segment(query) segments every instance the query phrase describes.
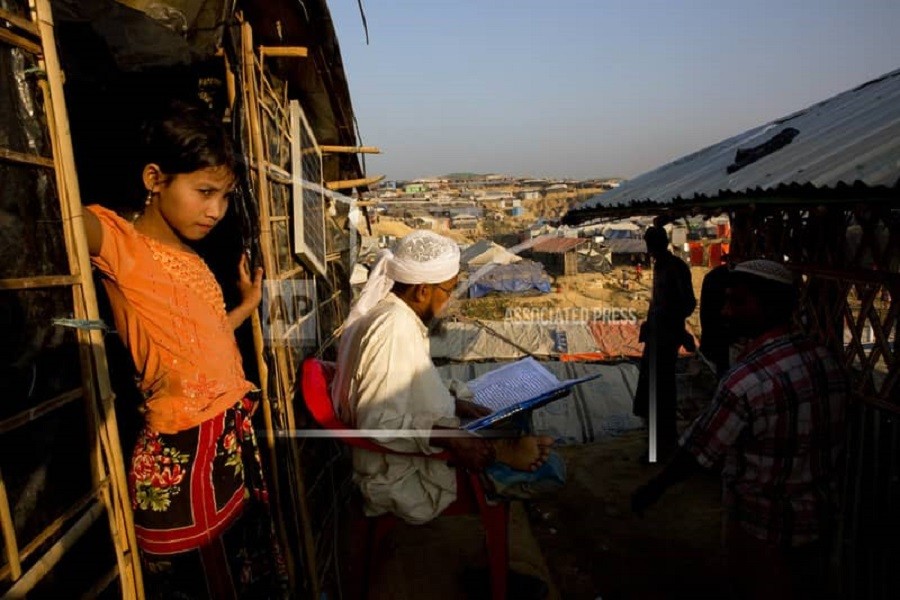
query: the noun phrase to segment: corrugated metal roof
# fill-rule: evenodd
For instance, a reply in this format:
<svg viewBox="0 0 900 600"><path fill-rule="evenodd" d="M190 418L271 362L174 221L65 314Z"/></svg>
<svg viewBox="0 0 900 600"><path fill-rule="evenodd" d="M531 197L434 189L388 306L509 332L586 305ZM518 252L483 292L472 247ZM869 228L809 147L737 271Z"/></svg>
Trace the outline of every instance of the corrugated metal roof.
<svg viewBox="0 0 900 600"><path fill-rule="evenodd" d="M586 201L574 209L571 214L583 209L644 201L668 203L677 198L688 199L698 196L714 197L724 193L741 193L755 189L770 190L789 185L810 185L819 188L832 188L838 184L894 187L900 185L900 69L793 114L755 128L689 155L625 182L620 186ZM736 151L760 146L788 128L796 129L799 133L786 145L729 174L726 169L736 161Z"/></svg>
<svg viewBox="0 0 900 600"><path fill-rule="evenodd" d="M559 237L544 240L536 243L532 248L532 252L543 253L564 253L573 250L580 245L586 242L587 240L580 238Z"/></svg>

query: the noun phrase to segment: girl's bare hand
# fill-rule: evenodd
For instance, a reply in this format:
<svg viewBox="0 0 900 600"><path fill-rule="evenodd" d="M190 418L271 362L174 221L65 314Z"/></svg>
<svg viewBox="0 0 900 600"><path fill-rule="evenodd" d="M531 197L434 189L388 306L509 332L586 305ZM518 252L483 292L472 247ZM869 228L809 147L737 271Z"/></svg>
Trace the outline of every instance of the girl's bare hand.
<svg viewBox="0 0 900 600"><path fill-rule="evenodd" d="M260 304L262 297L263 268L257 267L251 277L248 254L243 253L239 267L239 274L238 289L241 296L241 305L254 309Z"/></svg>

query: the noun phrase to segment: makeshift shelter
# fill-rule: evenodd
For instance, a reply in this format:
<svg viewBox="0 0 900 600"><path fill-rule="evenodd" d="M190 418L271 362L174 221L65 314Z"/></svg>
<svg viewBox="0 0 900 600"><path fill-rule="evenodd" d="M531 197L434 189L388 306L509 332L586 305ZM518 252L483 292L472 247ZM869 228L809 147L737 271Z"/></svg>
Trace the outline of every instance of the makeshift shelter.
<svg viewBox="0 0 900 600"><path fill-rule="evenodd" d="M604 243L611 251L613 266L632 266L637 263L645 264L649 264L646 245L643 239L635 238L613 238L607 239Z"/></svg>
<svg viewBox="0 0 900 600"><path fill-rule="evenodd" d="M519 293L534 290L543 293L549 293L551 289L551 280L544 270L543 266L533 261L521 260L505 264L494 264L490 263L479 269L476 273L470 274L471 278L468 282L468 294L470 298L478 298L493 292Z"/></svg>
<svg viewBox="0 0 900 600"><path fill-rule="evenodd" d="M378 178L366 178L356 154L377 150L358 146L348 88L328 8L323 0L263 2L104 0L36 0L34 13L23 0L0 0L0 170L2 174L0 294L2 322L11 339L0 363L7 414L0 415L0 438L6 459L0 466L0 517L5 563L0 569L0 590L11 595L144 597L123 466L129 443L119 443L119 425L136 406L134 383L106 365L125 365L115 353L116 336L104 334L102 303L95 296L81 222L81 200L122 206L140 189L130 178L138 122L165 98L189 96L204 100L232 126L244 170L232 210L200 250L224 288L227 302L233 298L233 268L245 246L265 269L273 295L252 320L238 335L248 378L261 384L264 399L256 417L276 518L295 597L317 598L339 586L334 569L338 517L347 499L348 479L333 445L304 446L286 433L302 426L304 415L293 412L294 376L303 353L324 345L346 313L356 240L353 202L333 190L363 189ZM288 344L290 294L301 288L315 294L312 348ZM114 407L110 378L124 381Z"/></svg>
<svg viewBox="0 0 900 600"><path fill-rule="evenodd" d="M508 251L503 247L489 240L481 240L467 248L461 252L460 263L462 268L473 271L485 265L489 264L504 265L521 261L522 258Z"/></svg>
<svg viewBox="0 0 900 600"><path fill-rule="evenodd" d="M601 229L604 240L621 239L642 239L641 232L641 228L636 224L629 221L619 221L607 224Z"/></svg>
<svg viewBox="0 0 900 600"><path fill-rule="evenodd" d="M597 247L578 249L577 253L577 264L578 272L583 273L607 273L611 271L613 263L613 255L611 249L605 246L597 246Z"/></svg>
<svg viewBox="0 0 900 600"><path fill-rule="evenodd" d="M534 260L542 263L551 274L558 275L577 275L577 250L581 247L588 244L588 240L577 238L559 237L541 240L532 246L528 251Z"/></svg>
<svg viewBox="0 0 900 600"><path fill-rule="evenodd" d="M564 221L572 224L596 218L612 219L639 213L656 215L660 220L671 220L692 214L729 215L732 253L746 258L764 257L782 261L796 273L800 298L797 325L832 349L852 378L852 402L847 424L848 443L841 517L836 539L839 556L838 590L843 597L888 597L896 594L896 563L900 556L900 540L893 534L900 510L900 494L896 494L900 470L895 451L900 443L900 358L896 343L900 327L900 217L897 200L900 189L900 69L793 114L755 128L638 177L569 212Z"/></svg>

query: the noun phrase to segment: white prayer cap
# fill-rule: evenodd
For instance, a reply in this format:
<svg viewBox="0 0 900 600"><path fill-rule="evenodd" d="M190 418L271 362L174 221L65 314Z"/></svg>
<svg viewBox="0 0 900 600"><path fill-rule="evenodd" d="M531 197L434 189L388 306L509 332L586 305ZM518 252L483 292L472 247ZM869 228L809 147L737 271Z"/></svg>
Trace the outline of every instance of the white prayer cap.
<svg viewBox="0 0 900 600"><path fill-rule="evenodd" d="M735 266L733 270L734 273L741 273L754 276L788 286L794 286L794 279L790 270L783 265L774 261L762 259L756 259L742 262Z"/></svg>
<svg viewBox="0 0 900 600"><path fill-rule="evenodd" d="M355 304L343 325L344 331L354 322L367 313L388 295L395 282L410 284L437 284L451 279L458 274L460 265L460 253L458 245L452 240L427 230L417 230L405 236L397 242L392 250L384 250L369 274L368 280Z"/></svg>

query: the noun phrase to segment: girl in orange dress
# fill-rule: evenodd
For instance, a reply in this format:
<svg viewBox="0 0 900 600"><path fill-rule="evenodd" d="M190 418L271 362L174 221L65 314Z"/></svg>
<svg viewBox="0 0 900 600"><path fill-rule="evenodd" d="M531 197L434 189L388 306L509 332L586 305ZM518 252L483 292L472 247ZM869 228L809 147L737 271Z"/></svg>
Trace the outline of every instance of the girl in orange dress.
<svg viewBox="0 0 900 600"><path fill-rule="evenodd" d="M284 567L274 542L256 442L250 418L257 402L253 385L245 379L234 331L256 308L261 300L262 270L251 274L246 256L240 264L240 305L226 312L222 290L204 260L194 251L194 244L205 237L225 215L236 182L234 153L228 135L207 110L195 105L175 104L167 115L144 128L145 162L141 175L146 192L146 207L131 221L99 206L89 206L83 213L92 263L101 272L117 330L131 353L140 381L145 422L134 449L129 472L129 485L148 598L263 598L284 596Z"/></svg>

